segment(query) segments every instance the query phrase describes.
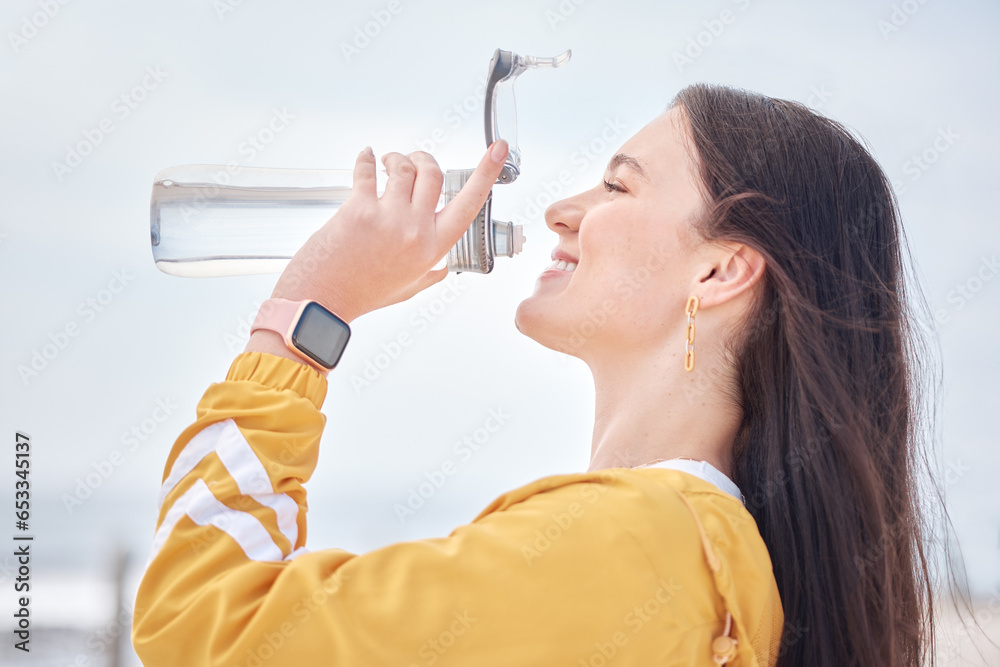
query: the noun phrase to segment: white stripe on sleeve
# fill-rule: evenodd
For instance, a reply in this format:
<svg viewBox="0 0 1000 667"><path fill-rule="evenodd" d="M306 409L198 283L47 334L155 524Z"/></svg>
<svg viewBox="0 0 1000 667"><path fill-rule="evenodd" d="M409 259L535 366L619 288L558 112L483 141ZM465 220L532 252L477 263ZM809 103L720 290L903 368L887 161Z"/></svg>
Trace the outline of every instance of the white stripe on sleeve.
<svg viewBox="0 0 1000 667"><path fill-rule="evenodd" d="M200 526L213 525L236 541L249 559L257 561L283 561L283 554L267 530L256 517L248 513L231 509L216 499L202 478L197 480L171 507L155 535L150 558L151 563L181 518L187 516Z"/></svg>
<svg viewBox="0 0 1000 667"><path fill-rule="evenodd" d="M188 473L192 470L209 454L215 450L217 441L221 434L225 430L227 421L231 422L231 419L226 421L214 423L204 428L189 441L175 461L167 478L162 485L158 499L158 510L162 508L166 497Z"/></svg>
<svg viewBox="0 0 1000 667"><path fill-rule="evenodd" d="M227 427L219 436L216 452L224 466L236 482L241 493L249 496L261 504L272 509L276 515L280 532L288 539L292 550L295 550L298 533L297 521L299 506L288 494L275 493L270 478L258 457L232 420L226 420Z"/></svg>
<svg viewBox="0 0 1000 667"><path fill-rule="evenodd" d="M236 483L241 493L248 495L261 504L272 509L277 517L278 529L289 541L291 548L295 548L298 535L297 521L299 506L288 494L276 494L264 467L232 418L211 424L192 437L175 461L167 478L161 488L157 505L161 509L168 494L209 454L215 451L223 464Z"/></svg>

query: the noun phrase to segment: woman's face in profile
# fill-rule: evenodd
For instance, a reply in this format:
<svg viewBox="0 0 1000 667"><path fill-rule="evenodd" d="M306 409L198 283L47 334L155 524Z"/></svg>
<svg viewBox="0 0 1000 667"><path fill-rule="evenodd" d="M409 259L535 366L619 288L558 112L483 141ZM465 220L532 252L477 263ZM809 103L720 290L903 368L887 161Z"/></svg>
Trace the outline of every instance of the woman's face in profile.
<svg viewBox="0 0 1000 667"><path fill-rule="evenodd" d="M682 109L675 107L653 120L625 142L609 163L603 182L579 194L552 204L545 213L546 225L560 237L552 255L576 262L575 270L546 269L537 279L532 295L520 303L514 320L519 331L548 347L586 358L600 349L639 352L651 346L659 346L687 321L684 308L689 295L696 292L699 277L695 269L698 239L690 227L706 207ZM682 338L677 338L677 349L683 354Z"/></svg>

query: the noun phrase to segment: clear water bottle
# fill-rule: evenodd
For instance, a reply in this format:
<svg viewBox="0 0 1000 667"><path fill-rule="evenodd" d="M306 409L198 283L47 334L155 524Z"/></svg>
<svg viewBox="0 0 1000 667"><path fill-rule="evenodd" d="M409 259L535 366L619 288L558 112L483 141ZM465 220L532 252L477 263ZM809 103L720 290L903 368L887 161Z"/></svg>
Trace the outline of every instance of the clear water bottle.
<svg viewBox="0 0 1000 667"><path fill-rule="evenodd" d="M305 241L334 215L350 195L354 170L309 170L195 165L174 166L158 173L154 179L151 202L150 229L153 255L157 268L168 274L186 277L216 277L280 272ZM511 148L497 184L512 183L520 174L521 160L517 144L514 82L520 74L531 69L560 67L571 58L570 50L551 58L523 56L497 48L489 65L484 113L486 146L503 137ZM512 257L520 252L525 241L521 226L491 218L492 190L481 211L446 257L449 271L491 273L495 257ZM460 190L474 170L446 170L438 209L448 203ZM381 196L388 178L384 169L377 172L377 191Z"/></svg>
<svg viewBox="0 0 1000 667"><path fill-rule="evenodd" d="M260 168L240 168L232 170L216 165L181 165L161 171L154 180L151 204L151 241L155 265L165 273L185 277L212 277L280 272L305 241L335 214L351 193L353 170L311 170ZM490 196L473 223L447 256L448 270L490 273L495 256L512 257L521 251L524 240L521 226L492 219ZM445 175L438 209L448 203L461 189L473 170L448 170ZM388 179L385 170L378 170L376 186L380 196Z"/></svg>

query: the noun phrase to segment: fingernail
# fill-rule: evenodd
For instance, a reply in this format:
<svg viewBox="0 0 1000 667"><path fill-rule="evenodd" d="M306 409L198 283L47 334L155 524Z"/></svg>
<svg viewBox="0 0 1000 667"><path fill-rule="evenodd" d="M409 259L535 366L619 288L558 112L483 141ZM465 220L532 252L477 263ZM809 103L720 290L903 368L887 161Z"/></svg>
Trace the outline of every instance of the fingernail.
<svg viewBox="0 0 1000 667"><path fill-rule="evenodd" d="M367 146L361 151L360 156L363 157L369 157L374 158L373 149L369 146Z"/></svg>
<svg viewBox="0 0 1000 667"><path fill-rule="evenodd" d="M499 163L503 162L505 160L508 150L508 143L504 140L501 139L494 142L490 151L491 158L494 162Z"/></svg>

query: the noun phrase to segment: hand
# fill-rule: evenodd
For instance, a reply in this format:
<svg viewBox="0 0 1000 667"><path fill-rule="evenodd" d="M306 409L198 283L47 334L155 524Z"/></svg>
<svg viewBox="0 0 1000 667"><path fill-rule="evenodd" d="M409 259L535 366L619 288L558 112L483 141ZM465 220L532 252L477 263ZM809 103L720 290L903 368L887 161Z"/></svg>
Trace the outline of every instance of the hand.
<svg viewBox="0 0 1000 667"><path fill-rule="evenodd" d="M272 296L295 300L314 299L348 322L368 312L403 301L445 278L448 268L432 269L458 241L478 214L503 167L508 150L507 142L500 140L492 145L461 191L439 212L435 213L443 182L443 175L435 159L427 153L418 150L409 154L387 153L382 160L389 176L382 198L377 197L375 157L368 147L356 158L351 195L330 220L310 237L289 263L276 284Z"/></svg>

